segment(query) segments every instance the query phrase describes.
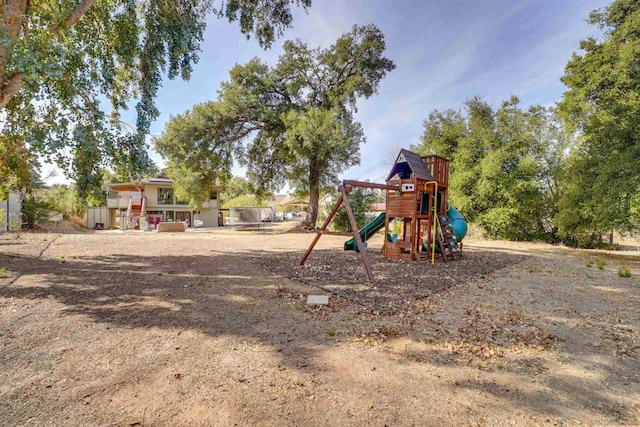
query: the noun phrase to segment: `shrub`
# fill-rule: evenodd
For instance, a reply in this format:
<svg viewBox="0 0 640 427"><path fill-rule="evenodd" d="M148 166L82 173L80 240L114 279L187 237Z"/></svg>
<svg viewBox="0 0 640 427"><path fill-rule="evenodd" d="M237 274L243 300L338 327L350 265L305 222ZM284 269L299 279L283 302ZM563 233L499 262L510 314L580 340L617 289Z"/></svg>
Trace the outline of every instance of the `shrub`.
<svg viewBox="0 0 640 427"><path fill-rule="evenodd" d="M631 273L629 269L625 267L623 267L619 269L618 272L619 277L621 277L626 278L631 277Z"/></svg>
<svg viewBox="0 0 640 427"><path fill-rule="evenodd" d="M369 210L369 205L377 200L377 192L360 188L355 188L349 195L349 201L357 224L360 228L366 224L366 214ZM333 219L333 227L339 231L352 231L349 219L345 209L342 205ZM334 205L325 207L330 210Z"/></svg>
<svg viewBox="0 0 640 427"><path fill-rule="evenodd" d="M32 194L28 194L24 199L22 207L22 225L28 229L32 229L37 225L47 222L50 214L50 207L48 203Z"/></svg>

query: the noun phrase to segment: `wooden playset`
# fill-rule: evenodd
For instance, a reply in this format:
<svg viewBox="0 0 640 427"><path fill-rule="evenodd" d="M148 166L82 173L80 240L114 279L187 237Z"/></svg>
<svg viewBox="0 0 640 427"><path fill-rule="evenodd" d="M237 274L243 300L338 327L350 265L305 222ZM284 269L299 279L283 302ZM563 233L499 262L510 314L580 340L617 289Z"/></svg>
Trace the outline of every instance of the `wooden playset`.
<svg viewBox="0 0 640 427"><path fill-rule="evenodd" d="M360 252L369 280L374 281L370 263L366 255L364 242L384 226L385 241L382 252L386 258L418 261L429 260L434 264L436 254L448 262L462 253L462 239L466 233L467 225L463 216L453 208L447 209L447 201L449 166L449 159L434 155L422 157L410 151L402 149L399 154L388 176L385 184L346 180L338 188L340 197L305 253L300 259L299 264L304 264L322 234L343 234L328 231L327 228L340 206L344 205L353 231L353 238L345 244L345 249L353 249ZM355 187L386 190L386 211L371 223L359 230L356 223L348 198L350 191ZM395 220L400 225L401 231L398 235L390 233L390 223Z"/></svg>

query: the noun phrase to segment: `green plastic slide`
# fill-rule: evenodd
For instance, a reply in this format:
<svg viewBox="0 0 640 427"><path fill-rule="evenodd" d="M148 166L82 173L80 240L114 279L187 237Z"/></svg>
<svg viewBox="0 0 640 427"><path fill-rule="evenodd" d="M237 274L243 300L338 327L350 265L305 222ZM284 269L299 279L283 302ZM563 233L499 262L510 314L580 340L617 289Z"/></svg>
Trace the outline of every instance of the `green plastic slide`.
<svg viewBox="0 0 640 427"><path fill-rule="evenodd" d="M386 214L383 212L376 218L371 222L359 230L362 241L365 242L371 237L385 225L385 218ZM344 246L344 250L357 250L357 244L354 237L345 242Z"/></svg>

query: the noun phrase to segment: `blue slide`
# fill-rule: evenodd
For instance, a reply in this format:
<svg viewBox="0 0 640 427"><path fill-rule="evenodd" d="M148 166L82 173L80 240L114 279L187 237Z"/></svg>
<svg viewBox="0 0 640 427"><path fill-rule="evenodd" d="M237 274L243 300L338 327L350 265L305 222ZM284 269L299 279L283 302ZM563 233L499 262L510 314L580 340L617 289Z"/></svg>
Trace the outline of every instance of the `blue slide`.
<svg viewBox="0 0 640 427"><path fill-rule="evenodd" d="M465 218L458 210L453 207L449 207L447 214L449 221L450 226L458 242L462 241L462 240L466 235L468 230L468 226L467 222Z"/></svg>

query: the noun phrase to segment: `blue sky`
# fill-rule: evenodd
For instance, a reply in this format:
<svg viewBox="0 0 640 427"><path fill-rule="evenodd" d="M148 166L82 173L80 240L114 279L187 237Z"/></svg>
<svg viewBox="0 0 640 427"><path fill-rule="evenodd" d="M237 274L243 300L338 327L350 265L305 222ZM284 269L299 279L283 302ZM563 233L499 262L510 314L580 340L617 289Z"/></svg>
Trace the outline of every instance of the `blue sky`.
<svg viewBox="0 0 640 427"><path fill-rule="evenodd" d="M523 106L537 104L550 105L559 100L565 88L560 81L566 63L577 49L580 40L597 33L597 29L586 24L589 11L607 6L610 1L584 0L384 0L315 0L308 12L296 9L293 26L266 51L259 48L255 40L247 40L240 32L237 25L210 18L200 58L189 81L165 81L157 99L161 115L151 128L152 135L160 135L170 117L183 112L198 103L214 99L221 82L227 80L230 68L237 63L242 64L256 56L273 65L281 53L284 40L298 38L314 46L327 47L355 24L376 24L385 35L387 46L386 56L394 61L397 67L381 83L378 94L360 102L357 117L364 129L368 142L361 147L361 164L345 172L344 178L383 181L389 169L393 147L407 148L418 141L422 131L422 122L433 109L460 108L465 99L478 95L497 107L512 94L519 96ZM136 123L132 112L122 117L132 123ZM160 157L153 153L153 158L161 163ZM242 169L236 168L235 174L243 174Z"/></svg>

